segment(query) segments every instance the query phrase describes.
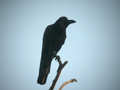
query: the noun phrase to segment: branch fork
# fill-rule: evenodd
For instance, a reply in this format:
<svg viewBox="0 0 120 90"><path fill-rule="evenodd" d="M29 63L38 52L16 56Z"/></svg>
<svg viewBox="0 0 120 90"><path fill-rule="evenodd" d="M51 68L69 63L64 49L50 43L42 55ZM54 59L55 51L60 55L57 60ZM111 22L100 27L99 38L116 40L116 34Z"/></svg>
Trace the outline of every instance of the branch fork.
<svg viewBox="0 0 120 90"><path fill-rule="evenodd" d="M60 61L60 56L56 56L55 59L59 64L59 66L57 70L57 73L53 81L51 86L50 86L49 90L53 90L56 84L57 80L58 80L61 73L61 72L65 66L68 62L69 61L65 61L63 64L61 60ZM59 89L60 90L62 90L63 87L68 84L73 82L77 82L77 80L75 79L71 79L71 80L64 82Z"/></svg>

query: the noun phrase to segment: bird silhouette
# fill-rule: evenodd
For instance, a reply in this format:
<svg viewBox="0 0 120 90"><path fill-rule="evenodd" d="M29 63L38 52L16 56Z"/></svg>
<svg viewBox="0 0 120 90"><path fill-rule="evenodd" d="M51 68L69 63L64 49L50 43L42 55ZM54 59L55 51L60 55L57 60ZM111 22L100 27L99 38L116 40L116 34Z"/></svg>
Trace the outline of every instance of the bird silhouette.
<svg viewBox="0 0 120 90"><path fill-rule="evenodd" d="M42 85L46 83L46 80L50 71L51 63L53 58L56 57L57 53L61 48L65 41L66 37L66 30L67 26L71 24L77 22L74 20L68 20L67 17L63 16L61 17L53 24L52 25L48 25L44 33L43 38L42 49L41 58L39 72L37 83Z"/></svg>

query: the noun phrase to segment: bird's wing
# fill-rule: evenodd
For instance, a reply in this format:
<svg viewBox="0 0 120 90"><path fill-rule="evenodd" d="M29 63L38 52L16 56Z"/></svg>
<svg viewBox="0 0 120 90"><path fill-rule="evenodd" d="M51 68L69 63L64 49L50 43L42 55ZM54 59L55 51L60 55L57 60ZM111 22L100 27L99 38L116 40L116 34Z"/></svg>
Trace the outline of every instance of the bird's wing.
<svg viewBox="0 0 120 90"><path fill-rule="evenodd" d="M66 39L66 35L64 33L58 32L60 30L56 30L59 28L52 28L55 26L51 25L47 27L45 32L44 35L43 39L42 52L42 58L48 57L49 58L53 58L54 56L53 55L57 53L60 49L64 43L65 39Z"/></svg>
<svg viewBox="0 0 120 90"><path fill-rule="evenodd" d="M52 32L51 33L52 29L51 26L48 26L45 31L44 34L43 38L42 51L41 56L40 67L39 72L38 83L43 84L45 84L47 77L50 71L50 69L52 58L52 51L50 50L51 48L51 42L52 44L51 40L52 36L51 38Z"/></svg>
<svg viewBox="0 0 120 90"><path fill-rule="evenodd" d="M52 56L51 46L52 42L53 35L52 32L52 26L48 26L45 31L44 33L43 40L42 49L41 62L43 60L44 63L48 62L49 64L51 62Z"/></svg>

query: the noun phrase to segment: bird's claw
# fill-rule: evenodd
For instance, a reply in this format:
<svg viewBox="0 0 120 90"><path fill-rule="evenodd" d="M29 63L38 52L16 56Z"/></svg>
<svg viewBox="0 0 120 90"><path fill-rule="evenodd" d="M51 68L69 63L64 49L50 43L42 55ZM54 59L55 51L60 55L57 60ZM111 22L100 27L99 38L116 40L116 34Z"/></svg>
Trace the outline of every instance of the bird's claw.
<svg viewBox="0 0 120 90"><path fill-rule="evenodd" d="M57 56L56 54L55 59L56 60L60 60L60 56Z"/></svg>

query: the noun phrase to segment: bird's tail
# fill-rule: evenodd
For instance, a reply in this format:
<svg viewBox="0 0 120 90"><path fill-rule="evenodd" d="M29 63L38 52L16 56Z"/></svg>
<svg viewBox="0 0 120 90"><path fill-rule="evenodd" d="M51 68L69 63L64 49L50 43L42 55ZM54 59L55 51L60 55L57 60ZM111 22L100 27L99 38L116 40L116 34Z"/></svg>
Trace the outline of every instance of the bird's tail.
<svg viewBox="0 0 120 90"><path fill-rule="evenodd" d="M45 62L45 60L42 60L40 65L39 74L38 78L37 83L42 85L45 84L49 73L50 72L51 62L47 62L49 61Z"/></svg>

